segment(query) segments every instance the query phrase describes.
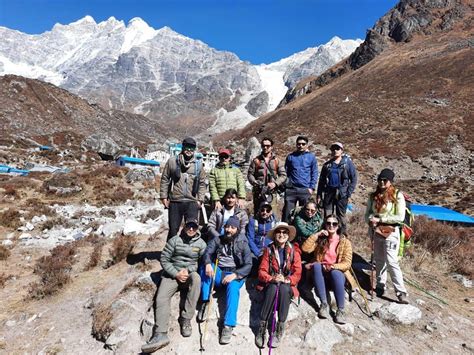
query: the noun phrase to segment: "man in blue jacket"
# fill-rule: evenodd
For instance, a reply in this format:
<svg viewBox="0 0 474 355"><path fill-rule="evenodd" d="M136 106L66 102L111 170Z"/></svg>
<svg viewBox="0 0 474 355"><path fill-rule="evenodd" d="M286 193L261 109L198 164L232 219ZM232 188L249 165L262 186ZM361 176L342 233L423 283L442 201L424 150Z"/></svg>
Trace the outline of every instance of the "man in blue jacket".
<svg viewBox="0 0 474 355"><path fill-rule="evenodd" d="M268 202L262 202L255 217L250 217L248 225L247 224L246 234L252 254L252 261L253 263L252 274L257 273L260 258L263 252L263 249L273 241L267 237L268 232L273 229L277 222L276 217L272 211L272 205Z"/></svg>
<svg viewBox="0 0 474 355"><path fill-rule="evenodd" d="M308 138L304 136L298 136L296 140L296 151L295 151L287 156L285 164L285 168L287 173L287 178L285 194L285 201L283 210L282 221L287 223L289 220L291 210L295 208L296 203L298 202L300 206L303 206L311 196L315 190L317 181L318 173L317 159L313 153L309 152L308 147Z"/></svg>
<svg viewBox="0 0 474 355"><path fill-rule="evenodd" d="M206 320L207 312L207 308L209 303L212 281L214 277L214 287L226 287L226 308L223 328L220 339L220 344L229 344L231 339L233 330L237 323L237 316L240 294L240 288L244 285L246 277L249 275L252 265L252 259L250 250L244 233L240 233L240 220L235 216L231 216L227 221L224 228L224 234L216 238L210 240L203 256L203 261L204 267L201 271L202 286L201 293L203 302L199 310L197 320L201 322ZM215 276L214 273L214 268L216 257L218 261Z"/></svg>
<svg viewBox="0 0 474 355"><path fill-rule="evenodd" d="M325 216L336 213L341 225L341 233L346 233L346 212L349 199L354 191L357 183L357 171L352 161L348 155L344 154L343 144L339 142L334 142L330 148L332 155L331 159L324 163L322 168L317 191L317 199L318 203L322 202L324 210Z"/></svg>

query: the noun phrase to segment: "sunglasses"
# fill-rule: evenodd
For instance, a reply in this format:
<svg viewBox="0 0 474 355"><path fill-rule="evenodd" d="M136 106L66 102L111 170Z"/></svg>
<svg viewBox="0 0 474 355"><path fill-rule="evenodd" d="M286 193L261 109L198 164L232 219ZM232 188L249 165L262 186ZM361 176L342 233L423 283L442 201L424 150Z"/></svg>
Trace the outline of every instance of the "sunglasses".
<svg viewBox="0 0 474 355"><path fill-rule="evenodd" d="M270 208L263 208L259 211L262 212L264 212L269 213L273 210Z"/></svg>
<svg viewBox="0 0 474 355"><path fill-rule="evenodd" d="M381 183L385 184L388 182L386 181L390 181L388 179L384 178L380 179L378 179L378 182L383 182Z"/></svg>
<svg viewBox="0 0 474 355"><path fill-rule="evenodd" d="M276 230L275 232L276 236L278 234L288 235L289 234L287 230Z"/></svg>
<svg viewBox="0 0 474 355"><path fill-rule="evenodd" d="M316 211L316 209L310 209L306 208L305 211L311 213L315 213Z"/></svg>
<svg viewBox="0 0 474 355"><path fill-rule="evenodd" d="M306 142L297 142L296 145L299 146L305 146L306 144Z"/></svg>
<svg viewBox="0 0 474 355"><path fill-rule="evenodd" d="M194 230L198 229L198 225L194 223L190 223L192 224L188 224L185 226L189 229L194 229Z"/></svg>
<svg viewBox="0 0 474 355"><path fill-rule="evenodd" d="M332 151L337 151L342 150L342 148L338 146L334 146L329 149Z"/></svg>
<svg viewBox="0 0 474 355"><path fill-rule="evenodd" d="M223 155L219 155L219 159L228 159L230 156L226 154L221 154Z"/></svg>
<svg viewBox="0 0 474 355"><path fill-rule="evenodd" d="M183 146L183 150L194 151L196 150L196 147L192 146Z"/></svg>
<svg viewBox="0 0 474 355"><path fill-rule="evenodd" d="M268 145L262 144L261 147L264 148L272 147L272 145Z"/></svg>
<svg viewBox="0 0 474 355"><path fill-rule="evenodd" d="M329 226L336 227L338 226L338 222L326 222L326 225Z"/></svg>

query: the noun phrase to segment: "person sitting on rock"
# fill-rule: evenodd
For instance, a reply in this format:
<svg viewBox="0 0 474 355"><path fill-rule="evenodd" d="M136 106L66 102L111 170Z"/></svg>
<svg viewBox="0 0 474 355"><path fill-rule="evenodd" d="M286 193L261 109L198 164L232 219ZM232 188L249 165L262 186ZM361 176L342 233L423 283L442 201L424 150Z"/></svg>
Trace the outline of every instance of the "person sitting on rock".
<svg viewBox="0 0 474 355"><path fill-rule="evenodd" d="M273 241L267 237L269 232L277 224L277 219L275 215L272 211L272 207L270 203L266 202L262 202L259 207L256 217L250 217L246 230L246 234L252 254L253 264L253 269L252 274L256 274L259 266L261 257L266 246L267 246Z"/></svg>
<svg viewBox="0 0 474 355"><path fill-rule="evenodd" d="M310 199L305 204L296 214L293 223L296 229L296 235L295 242L300 249L303 243L312 235L316 233L321 229L323 222L322 217L317 208L317 206L314 200ZM303 253L302 258L304 262L309 262L312 258L312 256L305 253Z"/></svg>
<svg viewBox="0 0 474 355"><path fill-rule="evenodd" d="M222 199L222 206L211 213L207 227L208 231L208 238L211 239L217 237L224 234L224 226L228 219L232 216L238 217L240 223L239 228L242 232L245 228L248 223L248 216L245 210L241 209L238 204L238 197L237 192L234 188L230 188L225 191L224 197Z"/></svg>
<svg viewBox="0 0 474 355"><path fill-rule="evenodd" d="M226 287L226 308L224 322L224 326L221 333L220 344L228 344L231 340L233 329L237 323L237 313L239 304L240 290L251 270L252 264L251 253L244 233L240 233L240 220L235 216L231 216L227 221L224 228L224 234L218 237L210 240L203 257L203 267L201 268L202 288L201 293L203 302L198 312L198 322L206 321L213 278L215 287ZM217 259L216 273L214 275L214 267Z"/></svg>
<svg viewBox="0 0 474 355"><path fill-rule="evenodd" d="M198 260L204 254L206 247L206 243L202 240L198 227L198 221L193 219L188 219L181 233L168 240L162 252L160 261L163 269L163 273L160 285L156 295L155 306L155 324L153 328L153 335L147 344L142 346L142 353L151 353L169 344L170 341L167 334L169 326L170 308L171 297L178 291L186 291L186 300L184 304L184 309L181 309L179 321L181 334L184 337L190 337L192 332L191 321L194 315L201 287L201 279L198 273Z"/></svg>
<svg viewBox="0 0 474 355"><path fill-rule="evenodd" d="M325 220L325 227L320 231L312 235L303 243L302 248L303 252L310 253L314 252L314 262L304 265L308 270L312 269L316 294L320 300L321 304L318 314L319 317L324 319L329 317L329 308L327 298L327 291L330 284L335 294L337 308L334 321L339 324L345 324L344 310L345 294L345 284L346 278L354 289L355 283L350 272L352 261L352 245L349 239L340 234L339 221L336 215L328 215Z"/></svg>
<svg viewBox="0 0 474 355"><path fill-rule="evenodd" d="M255 338L256 345L260 348L264 348L265 336L269 320L272 324L272 337L268 344L269 347L276 348L282 339L292 297L298 297L299 293L296 287L301 277L302 269L300 253L299 249L294 247L291 242L296 236L296 229L284 222L279 222L273 229L269 231L268 236L273 242L268 247L264 248L262 260L260 264L258 275L260 283L257 288L263 289L265 293L263 304L260 316L260 322L258 331ZM276 303L277 302L278 321L276 324L276 332L273 328L274 323L271 315Z"/></svg>

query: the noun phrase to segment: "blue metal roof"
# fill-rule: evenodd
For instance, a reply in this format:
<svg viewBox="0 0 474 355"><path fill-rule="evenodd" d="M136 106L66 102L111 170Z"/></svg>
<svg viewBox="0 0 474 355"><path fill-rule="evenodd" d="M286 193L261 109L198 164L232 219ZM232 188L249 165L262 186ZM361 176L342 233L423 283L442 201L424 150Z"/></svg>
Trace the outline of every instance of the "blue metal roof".
<svg viewBox="0 0 474 355"><path fill-rule="evenodd" d="M428 217L436 220L454 222L474 224L474 218L441 206L428 205L412 204L411 208L414 215L425 215Z"/></svg>
<svg viewBox="0 0 474 355"><path fill-rule="evenodd" d="M8 174L12 174L25 176L28 175L29 171L27 170L17 169L13 167L5 166L7 165L1 165L0 168L0 173Z"/></svg>
<svg viewBox="0 0 474 355"><path fill-rule="evenodd" d="M145 165L160 166L160 162L154 160L150 160L125 156L122 156L117 159L117 160L120 164L120 162L126 163L139 164Z"/></svg>

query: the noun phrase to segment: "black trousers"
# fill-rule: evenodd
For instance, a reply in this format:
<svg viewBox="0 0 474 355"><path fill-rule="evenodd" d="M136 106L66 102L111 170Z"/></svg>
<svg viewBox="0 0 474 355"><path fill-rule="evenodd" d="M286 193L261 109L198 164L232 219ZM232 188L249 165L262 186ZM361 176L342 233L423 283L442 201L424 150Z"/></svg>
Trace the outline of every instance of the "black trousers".
<svg viewBox="0 0 474 355"><path fill-rule="evenodd" d="M323 200L324 217L325 217L331 214L336 214L337 217L341 226L341 234L346 234L346 228L347 224L346 215L348 200L347 198L340 198L339 194L337 189L330 189L325 192Z"/></svg>
<svg viewBox="0 0 474 355"><path fill-rule="evenodd" d="M278 317L278 321L285 322L287 318L291 301L293 294L290 284L282 283L278 284L274 283L270 283L265 289L265 297L264 299L260 317L261 320L272 321L272 318L277 289L279 288L278 301L277 307Z"/></svg>
<svg viewBox="0 0 474 355"><path fill-rule="evenodd" d="M186 201L178 202L170 201L168 212L169 226L169 230L167 238L168 240L172 237L178 234L183 218L183 216L185 220L189 218L198 220L199 214L199 207L197 202L193 201Z"/></svg>
<svg viewBox="0 0 474 355"><path fill-rule="evenodd" d="M291 211L295 208L297 202L299 202L299 206L303 206L308 200L312 196L307 188L292 187L294 188L287 188L285 192L284 205L282 215L282 221L288 223Z"/></svg>

